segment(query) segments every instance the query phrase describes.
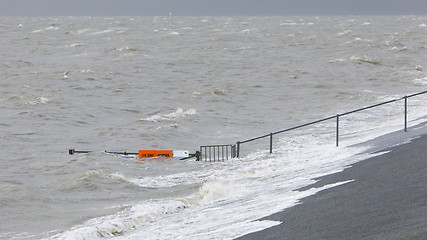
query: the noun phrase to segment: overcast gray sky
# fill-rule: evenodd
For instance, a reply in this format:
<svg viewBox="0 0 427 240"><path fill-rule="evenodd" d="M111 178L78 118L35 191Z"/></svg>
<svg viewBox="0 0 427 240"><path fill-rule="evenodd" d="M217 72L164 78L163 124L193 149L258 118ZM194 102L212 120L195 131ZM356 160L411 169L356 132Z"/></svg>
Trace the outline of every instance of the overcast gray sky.
<svg viewBox="0 0 427 240"><path fill-rule="evenodd" d="M427 0L0 0L0 16L116 16L159 16L168 15L171 10L174 15L180 16L251 15L427 15Z"/></svg>

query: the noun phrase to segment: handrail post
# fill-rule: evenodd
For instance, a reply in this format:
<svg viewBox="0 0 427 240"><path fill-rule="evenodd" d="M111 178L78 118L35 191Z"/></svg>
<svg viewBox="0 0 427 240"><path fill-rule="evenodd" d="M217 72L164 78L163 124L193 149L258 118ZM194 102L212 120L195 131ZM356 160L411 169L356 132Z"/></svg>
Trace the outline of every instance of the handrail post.
<svg viewBox="0 0 427 240"><path fill-rule="evenodd" d="M337 114L336 119L336 145L338 148L339 142L339 114Z"/></svg>
<svg viewBox="0 0 427 240"><path fill-rule="evenodd" d="M407 96L404 96L405 103L404 116L404 131L407 132Z"/></svg>
<svg viewBox="0 0 427 240"><path fill-rule="evenodd" d="M236 153L237 152L236 156L237 154L237 158L239 158L240 148L240 142L239 140L236 144L237 149Z"/></svg>
<svg viewBox="0 0 427 240"><path fill-rule="evenodd" d="M272 153L272 149L273 139L273 133L270 133L270 155Z"/></svg>

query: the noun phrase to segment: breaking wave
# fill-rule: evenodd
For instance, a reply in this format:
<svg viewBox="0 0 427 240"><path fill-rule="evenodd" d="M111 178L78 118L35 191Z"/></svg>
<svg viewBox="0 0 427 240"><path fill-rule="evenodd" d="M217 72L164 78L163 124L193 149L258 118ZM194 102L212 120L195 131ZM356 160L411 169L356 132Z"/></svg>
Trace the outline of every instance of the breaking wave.
<svg viewBox="0 0 427 240"><path fill-rule="evenodd" d="M198 112L194 109L191 109L185 110L181 108L178 108L177 110L171 113L163 114L158 114L150 116L149 117L140 119L139 121L146 122L157 122L165 120L172 120L188 116L196 115L197 113Z"/></svg>
<svg viewBox="0 0 427 240"><path fill-rule="evenodd" d="M216 181L212 182L207 182L200 188L198 192L190 196L181 199L171 200L153 200L142 202L124 210L116 214L92 219L81 225L73 228L68 231L61 233L50 238L51 239L99 239L118 236L143 225L165 215L175 213L182 209L201 204L207 204L227 198L227 197L236 193L237 189L235 184L231 182L227 183L225 182Z"/></svg>
<svg viewBox="0 0 427 240"><path fill-rule="evenodd" d="M26 101L26 105L32 105L45 104L50 100L44 97L38 97L35 99L31 100L27 102Z"/></svg>

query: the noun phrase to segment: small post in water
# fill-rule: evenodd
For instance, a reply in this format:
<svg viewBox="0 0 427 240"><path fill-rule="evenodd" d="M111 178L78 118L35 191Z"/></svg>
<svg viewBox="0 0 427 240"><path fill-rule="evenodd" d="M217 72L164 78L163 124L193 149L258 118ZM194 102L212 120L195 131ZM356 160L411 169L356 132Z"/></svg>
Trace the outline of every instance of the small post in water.
<svg viewBox="0 0 427 240"><path fill-rule="evenodd" d="M404 96L405 107L404 114L404 131L407 132L407 96Z"/></svg>
<svg viewBox="0 0 427 240"><path fill-rule="evenodd" d="M337 114L336 119L336 145L338 148L339 142L339 114Z"/></svg>
<svg viewBox="0 0 427 240"><path fill-rule="evenodd" d="M239 140L236 144L237 151L235 152L237 152L236 156L238 157L236 158L239 158L240 148L240 142Z"/></svg>
<svg viewBox="0 0 427 240"><path fill-rule="evenodd" d="M270 133L270 155L272 153L272 149L273 139L273 133Z"/></svg>

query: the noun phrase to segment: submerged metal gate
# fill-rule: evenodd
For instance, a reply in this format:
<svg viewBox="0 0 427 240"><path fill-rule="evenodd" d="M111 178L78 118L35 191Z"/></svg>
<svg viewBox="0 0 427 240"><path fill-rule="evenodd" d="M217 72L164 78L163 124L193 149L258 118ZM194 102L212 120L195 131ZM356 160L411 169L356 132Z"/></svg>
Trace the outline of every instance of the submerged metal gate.
<svg viewBox="0 0 427 240"><path fill-rule="evenodd" d="M203 161L222 161L237 157L236 145L227 144L225 145L212 145L200 146L200 154L201 152L200 160Z"/></svg>

